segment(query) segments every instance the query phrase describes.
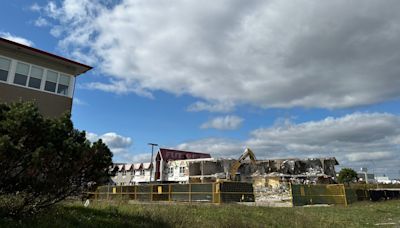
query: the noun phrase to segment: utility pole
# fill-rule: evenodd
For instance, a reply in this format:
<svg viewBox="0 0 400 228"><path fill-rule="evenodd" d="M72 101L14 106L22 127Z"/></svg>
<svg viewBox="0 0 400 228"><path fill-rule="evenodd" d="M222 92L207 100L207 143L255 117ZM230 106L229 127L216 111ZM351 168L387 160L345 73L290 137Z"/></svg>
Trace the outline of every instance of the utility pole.
<svg viewBox="0 0 400 228"><path fill-rule="evenodd" d="M158 146L158 144L152 143L148 143L148 145L150 145L152 149L151 157L150 166L150 182L151 182L153 167L153 158L154 146Z"/></svg>

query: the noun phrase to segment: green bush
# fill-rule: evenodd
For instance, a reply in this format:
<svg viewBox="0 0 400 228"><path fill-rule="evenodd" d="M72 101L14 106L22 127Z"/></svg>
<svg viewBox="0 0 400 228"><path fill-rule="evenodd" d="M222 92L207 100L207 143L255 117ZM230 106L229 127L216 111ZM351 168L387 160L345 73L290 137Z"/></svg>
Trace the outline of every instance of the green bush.
<svg viewBox="0 0 400 228"><path fill-rule="evenodd" d="M100 140L92 144L86 139L85 132L74 129L68 113L58 118L49 119L43 117L33 103L25 103L19 102L8 105L0 103L0 195L2 202L0 202L0 216L15 216L34 213L64 199L69 196L78 194L96 184L103 184L109 178L108 168L112 163L112 154L106 145Z"/></svg>

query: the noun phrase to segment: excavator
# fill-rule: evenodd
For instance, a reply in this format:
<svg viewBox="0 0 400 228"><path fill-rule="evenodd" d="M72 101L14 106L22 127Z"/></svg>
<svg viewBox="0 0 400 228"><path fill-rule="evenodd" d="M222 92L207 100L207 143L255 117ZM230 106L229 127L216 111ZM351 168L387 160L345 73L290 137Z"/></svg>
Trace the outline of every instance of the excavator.
<svg viewBox="0 0 400 228"><path fill-rule="evenodd" d="M244 160L248 157L249 157L252 163L252 164L256 164L256 158L252 150L248 148L247 147L241 156L240 156L238 160L233 163L230 169L230 180L234 181L236 179L236 175L239 168Z"/></svg>

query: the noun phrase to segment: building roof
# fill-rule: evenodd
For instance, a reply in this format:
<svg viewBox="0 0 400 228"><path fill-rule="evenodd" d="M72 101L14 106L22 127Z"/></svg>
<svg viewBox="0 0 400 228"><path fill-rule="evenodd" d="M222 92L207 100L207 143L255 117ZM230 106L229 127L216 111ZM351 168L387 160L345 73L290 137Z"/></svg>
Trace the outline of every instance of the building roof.
<svg viewBox="0 0 400 228"><path fill-rule="evenodd" d="M134 170L138 170L142 168L142 163L135 163L134 165L133 163Z"/></svg>
<svg viewBox="0 0 400 228"><path fill-rule="evenodd" d="M57 62L65 65L74 67L76 69L76 73L75 76L84 73L89 70L93 67L62 57L54 54L38 49L28 46L9 40L0 37L0 45L4 46L11 49L28 54L29 55L33 55L38 56L47 60L49 60Z"/></svg>
<svg viewBox="0 0 400 228"><path fill-rule="evenodd" d="M133 165L134 164L125 164L125 170L127 171L131 169Z"/></svg>
<svg viewBox="0 0 400 228"><path fill-rule="evenodd" d="M170 149L160 148L158 154L159 155L160 155L162 160L168 161L173 160L184 160L188 159L207 158L211 158L211 155L207 153L202 153L187 151L176 150Z"/></svg>
<svg viewBox="0 0 400 228"><path fill-rule="evenodd" d="M143 163L143 169L150 169L151 165L151 163L149 162L147 163Z"/></svg>

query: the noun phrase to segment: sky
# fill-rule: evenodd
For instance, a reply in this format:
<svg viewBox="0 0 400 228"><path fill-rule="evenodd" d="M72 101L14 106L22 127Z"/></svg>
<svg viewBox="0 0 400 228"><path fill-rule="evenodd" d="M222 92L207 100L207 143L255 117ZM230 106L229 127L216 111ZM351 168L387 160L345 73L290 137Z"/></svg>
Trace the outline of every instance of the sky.
<svg viewBox="0 0 400 228"><path fill-rule="evenodd" d="M0 36L91 65L94 69L78 77L75 90L72 117L75 127L86 132L90 140L103 139L113 151L115 162L149 162L151 150L147 143L157 143L161 147L212 153L212 157L237 158L246 147L252 148L258 159L322 157L336 157L341 165L358 170L363 166L377 175L386 175L393 178L400 176L400 13L400 2L396 0L351 0L318 1L314 0L254 0L250 1L228 0L203 1L165 0L15 0L2 2L3 11L0 15Z"/></svg>

